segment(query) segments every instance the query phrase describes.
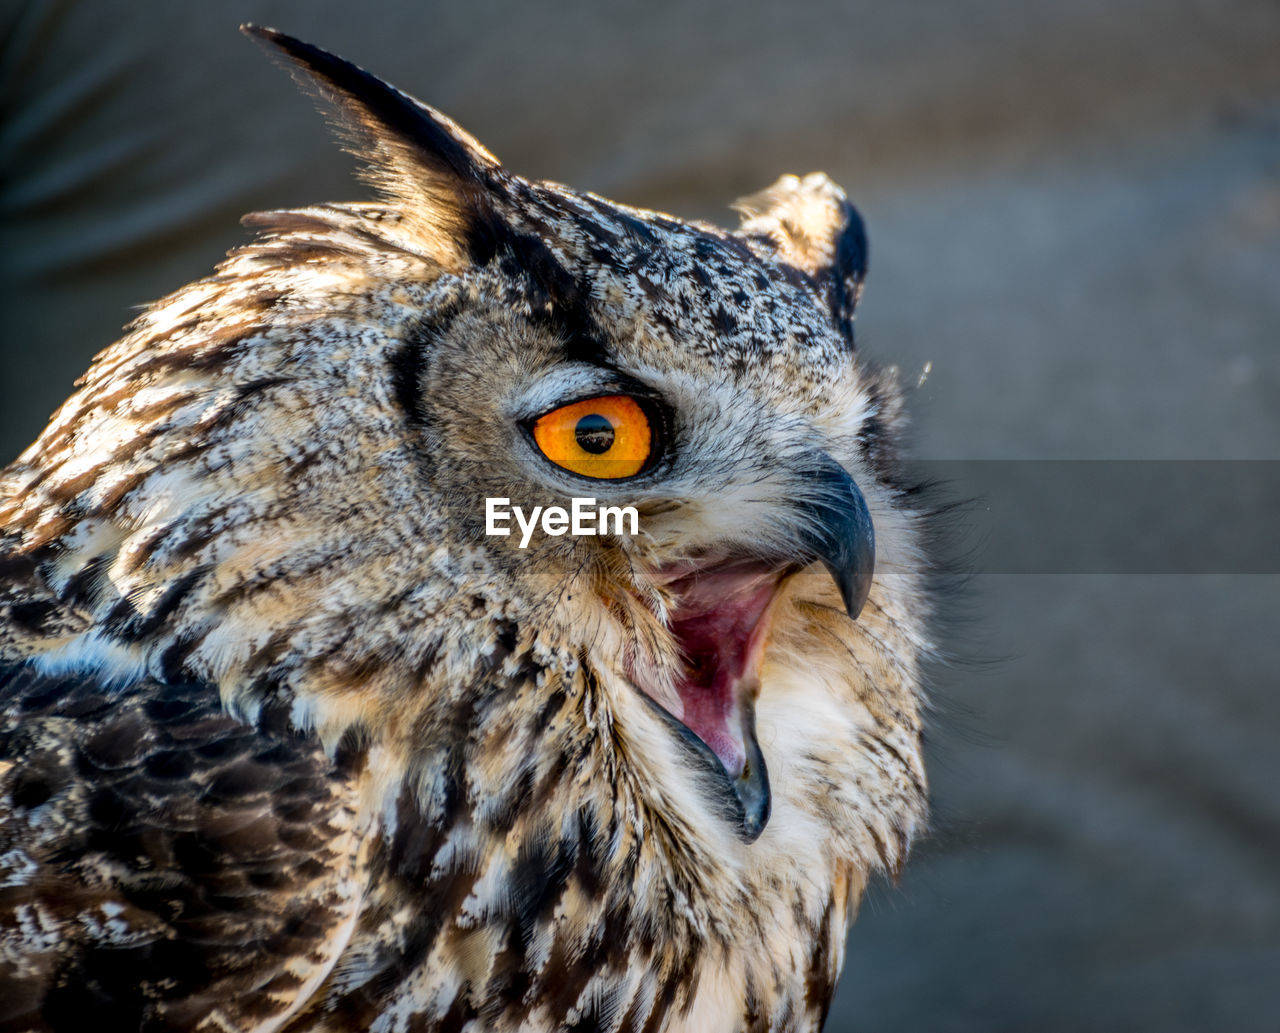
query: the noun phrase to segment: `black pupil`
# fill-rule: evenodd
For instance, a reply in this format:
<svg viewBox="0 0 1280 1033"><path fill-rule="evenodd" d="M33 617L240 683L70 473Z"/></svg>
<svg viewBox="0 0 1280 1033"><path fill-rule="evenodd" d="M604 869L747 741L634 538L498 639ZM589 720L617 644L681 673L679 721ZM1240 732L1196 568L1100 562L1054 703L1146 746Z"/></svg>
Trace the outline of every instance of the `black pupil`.
<svg viewBox="0 0 1280 1033"><path fill-rule="evenodd" d="M580 418L575 427L575 437L578 444L584 451L598 455L607 451L613 446L615 435L613 426L607 418L599 414L590 414Z"/></svg>

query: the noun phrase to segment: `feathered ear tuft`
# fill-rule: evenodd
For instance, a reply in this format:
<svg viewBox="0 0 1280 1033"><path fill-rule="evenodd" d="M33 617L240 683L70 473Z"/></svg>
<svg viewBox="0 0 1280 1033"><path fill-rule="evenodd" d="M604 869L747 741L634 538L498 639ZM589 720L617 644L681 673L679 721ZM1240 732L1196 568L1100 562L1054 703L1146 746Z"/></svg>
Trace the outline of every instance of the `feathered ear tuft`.
<svg viewBox="0 0 1280 1033"><path fill-rule="evenodd" d="M770 241L778 259L808 274L824 292L835 323L852 345L854 317L867 267L868 244L862 219L843 191L823 173L813 173L801 178L787 174L762 191L736 202L732 207L744 217L737 235Z"/></svg>
<svg viewBox="0 0 1280 1033"><path fill-rule="evenodd" d="M404 217L412 221L431 257L447 267L486 262L493 252L495 236L502 221L495 210L494 197L503 191L506 174L496 158L452 120L342 58L270 28L245 23L241 32L282 52L305 77L298 80L333 107L348 149L366 162L365 178L389 197L404 204Z"/></svg>

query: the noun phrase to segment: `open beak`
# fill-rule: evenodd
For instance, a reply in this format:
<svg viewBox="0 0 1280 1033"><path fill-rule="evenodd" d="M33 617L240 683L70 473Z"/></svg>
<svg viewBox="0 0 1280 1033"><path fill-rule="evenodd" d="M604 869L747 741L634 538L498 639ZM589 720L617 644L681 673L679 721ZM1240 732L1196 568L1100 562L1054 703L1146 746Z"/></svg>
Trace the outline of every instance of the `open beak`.
<svg viewBox="0 0 1280 1033"><path fill-rule="evenodd" d="M681 649L685 669L675 685L679 700L678 714L646 691L646 697L711 781L711 791L744 842L757 839L770 818L771 798L766 764L755 733L755 702L760 690L760 671L776 599L787 576L814 562L822 562L834 577L849 617L857 618L869 594L874 568L874 532L864 497L848 473L832 459L819 453L806 477L806 488L794 504L802 511L805 523L794 555L768 560L738 556L676 566L658 573L673 595L669 626Z"/></svg>

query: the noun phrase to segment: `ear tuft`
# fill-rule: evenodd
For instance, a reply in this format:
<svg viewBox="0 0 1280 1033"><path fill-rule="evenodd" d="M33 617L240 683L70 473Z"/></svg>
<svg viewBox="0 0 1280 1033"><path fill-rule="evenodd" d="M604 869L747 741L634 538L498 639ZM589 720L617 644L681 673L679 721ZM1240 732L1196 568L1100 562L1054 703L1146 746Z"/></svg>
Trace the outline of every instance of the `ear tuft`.
<svg viewBox="0 0 1280 1033"><path fill-rule="evenodd" d="M812 173L802 178L786 174L766 189L736 202L732 207L744 217L737 235L770 241L778 259L809 275L824 292L834 321L852 344L854 315L866 273L868 246L862 219L841 188L823 173Z"/></svg>
<svg viewBox="0 0 1280 1033"><path fill-rule="evenodd" d="M506 175L496 157L447 117L342 58L273 29L245 23L240 31L282 53L303 76L298 81L332 107L347 148L367 163L365 178L391 199L404 203L405 216L415 222L430 256L448 267L487 260L498 221L493 198L502 191Z"/></svg>

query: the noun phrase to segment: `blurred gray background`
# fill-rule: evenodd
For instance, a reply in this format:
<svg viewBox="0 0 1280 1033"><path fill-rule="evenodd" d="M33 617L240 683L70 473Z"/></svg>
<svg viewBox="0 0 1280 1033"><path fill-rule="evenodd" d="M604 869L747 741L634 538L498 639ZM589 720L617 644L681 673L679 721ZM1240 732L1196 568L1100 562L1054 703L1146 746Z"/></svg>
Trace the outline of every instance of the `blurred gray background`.
<svg viewBox="0 0 1280 1033"><path fill-rule="evenodd" d="M235 29L242 19L273 25L345 55L454 116L515 170L686 216L732 220L724 205L787 171L825 170L848 189L869 225L872 270L858 324L862 349L914 382L915 451L975 501L964 518L972 577L939 635L955 662L935 670L930 752L936 819L899 885L874 888L853 931L831 1031L1280 1030L1280 567L1273 544L1280 437L1280 5L1273 0L1080 0L629 4L233 2L5 2L0 4L0 463L31 441L87 363L142 304L203 273L245 236L236 219L247 210L365 196L309 101ZM1155 470L1164 495L1125 489L1127 469L1138 486ZM1155 543L1155 562L1130 550Z"/></svg>

